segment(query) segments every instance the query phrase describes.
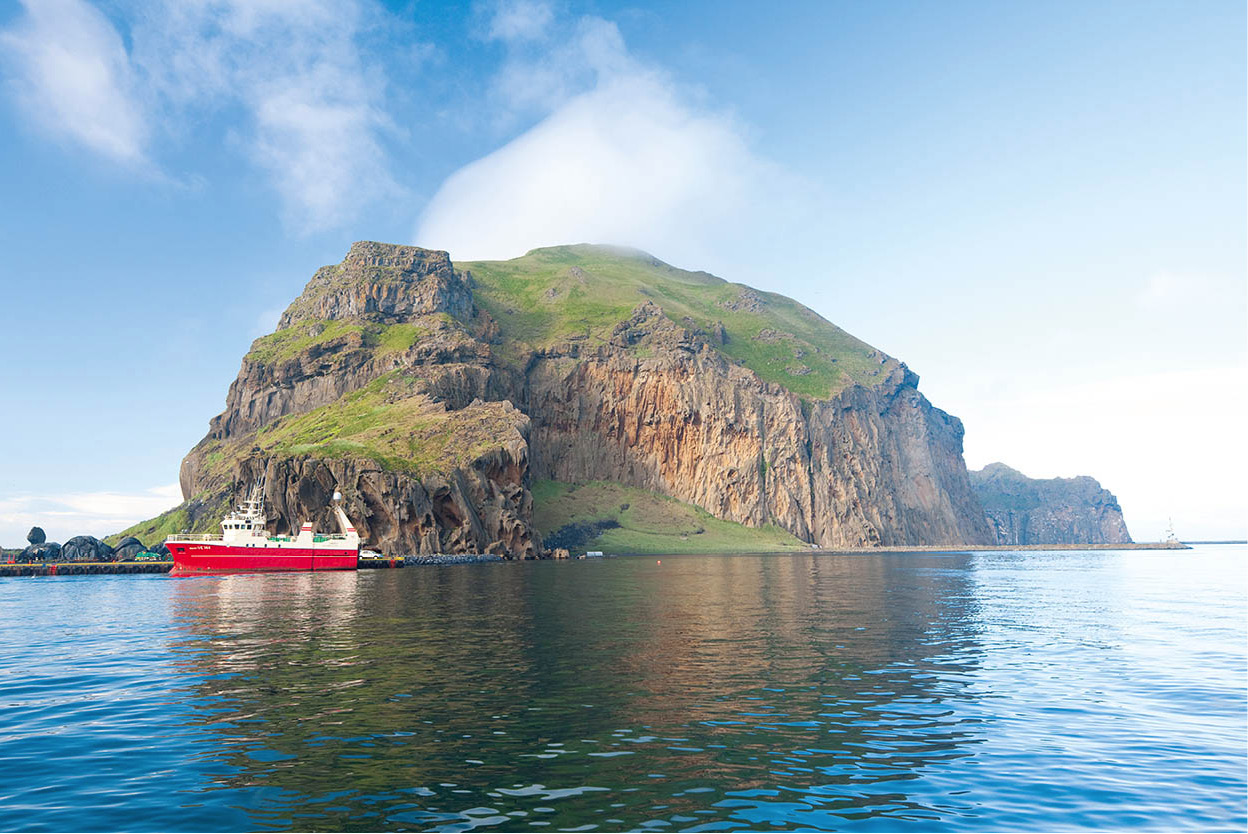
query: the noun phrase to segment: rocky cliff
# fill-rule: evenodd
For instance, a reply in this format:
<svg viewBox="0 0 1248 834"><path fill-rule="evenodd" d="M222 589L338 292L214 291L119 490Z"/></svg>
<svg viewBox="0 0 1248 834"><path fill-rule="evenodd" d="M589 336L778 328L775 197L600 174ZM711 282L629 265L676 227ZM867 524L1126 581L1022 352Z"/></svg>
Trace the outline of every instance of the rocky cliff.
<svg viewBox="0 0 1248 834"><path fill-rule="evenodd" d="M1007 545L1064 544L1118 544L1132 542L1116 497L1091 477L1032 479L1001 463L993 463L981 470L969 472L971 485L984 509L998 544Z"/></svg>
<svg viewBox="0 0 1248 834"><path fill-rule="evenodd" d="M263 474L273 528L287 529L305 518L328 527L327 499L337 488L369 545L390 552L488 552L529 559L543 552L529 488L535 480L612 481L673 497L746 526L776 525L805 541L828 546L991 543L993 539L963 465L961 422L927 403L907 366L866 345L790 299L669 266L643 253L589 245L537 250L513 261L453 264L444 252L366 242L354 244L343 263L320 270L282 317L277 332L255 341L208 434L184 459L180 476L186 504L132 531L150 537L177 526L208 528L245 485Z"/></svg>

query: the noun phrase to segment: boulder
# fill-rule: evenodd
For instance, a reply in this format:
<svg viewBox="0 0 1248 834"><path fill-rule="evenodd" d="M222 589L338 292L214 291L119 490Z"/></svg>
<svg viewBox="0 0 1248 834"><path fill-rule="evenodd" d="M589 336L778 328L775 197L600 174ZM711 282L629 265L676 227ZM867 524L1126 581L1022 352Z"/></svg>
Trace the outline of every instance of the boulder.
<svg viewBox="0 0 1248 834"><path fill-rule="evenodd" d="M113 559L116 561L132 561L139 553L144 552L147 548L143 545L141 541L134 537L124 537L117 545L113 553Z"/></svg>
<svg viewBox="0 0 1248 834"><path fill-rule="evenodd" d="M171 559L171 553L166 545L162 542L149 548L148 547L148 552L158 555L165 559Z"/></svg>
<svg viewBox="0 0 1248 834"><path fill-rule="evenodd" d="M46 535L44 530L37 526L33 526L27 536L27 541L32 545L38 545L46 543Z"/></svg>
<svg viewBox="0 0 1248 834"><path fill-rule="evenodd" d="M45 541L38 543L33 543L20 553L16 559L20 562L37 562L56 561L61 557L62 549L58 543Z"/></svg>
<svg viewBox="0 0 1248 834"><path fill-rule="evenodd" d="M76 536L65 543L61 548L61 556L63 560L91 562L111 561L113 557L113 548L93 536Z"/></svg>

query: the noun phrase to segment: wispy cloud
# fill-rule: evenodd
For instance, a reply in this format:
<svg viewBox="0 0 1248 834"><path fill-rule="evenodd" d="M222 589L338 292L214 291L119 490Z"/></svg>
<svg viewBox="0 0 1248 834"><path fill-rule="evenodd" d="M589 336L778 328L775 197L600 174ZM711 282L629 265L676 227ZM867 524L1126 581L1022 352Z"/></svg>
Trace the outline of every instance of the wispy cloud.
<svg viewBox="0 0 1248 834"><path fill-rule="evenodd" d="M449 250L456 258L508 258L538 246L583 242L605 242L635 246L680 263L711 269L726 263L726 255L753 240L765 239L785 221L786 210L803 190L795 178L751 149L744 128L729 114L704 105L696 91L683 86L666 73L633 57L614 23L592 16L572 21L547 19L540 35L531 27L496 23L501 17L511 21L511 6L502 5L490 32L523 32L505 38L510 55L494 81L494 95L499 106L520 113L547 114L538 124L496 151L463 167L444 182L418 221L414 237L418 244Z"/></svg>
<svg viewBox="0 0 1248 834"><path fill-rule="evenodd" d="M365 203L397 194L380 138L392 126L381 105L386 83L383 68L364 59L359 43L362 27L378 10L357 0L290 0L286 2L257 2L253 0L161 0L147 4L134 29L134 60L167 108L174 112L242 106L248 117L237 137L253 162L266 171L282 200L287 220L299 231L318 231L347 222Z"/></svg>
<svg viewBox="0 0 1248 834"><path fill-rule="evenodd" d="M85 0L42 0L26 4L25 15L0 37L18 100L42 128L110 159L132 165L151 157L157 141L176 142L187 125L203 126L213 115L238 109L245 116L230 135L248 159L266 173L281 201L288 224L299 232L321 231L351 219L366 203L400 193L390 173L380 135L393 128L381 105L387 79L380 65L366 61L358 44L366 23L382 13L366 0L133 0L120 6L129 27L129 51L115 25Z"/></svg>
<svg viewBox="0 0 1248 834"><path fill-rule="evenodd" d="M136 81L122 39L110 21L98 10L83 0L23 0L24 12L8 31L0 32L0 55L8 72L10 89L26 116L47 133L62 140L78 144L126 166L137 167L143 165L150 129L135 89Z"/></svg>
<svg viewBox="0 0 1248 834"><path fill-rule="evenodd" d="M525 41L538 40L543 38L554 17L550 4L539 0L506 0L497 4L490 16L488 34L491 39L510 41Z"/></svg>
<svg viewBox="0 0 1248 834"><path fill-rule="evenodd" d="M24 544L26 534L32 526L42 527L50 540L62 542L75 535L107 535L154 516L178 504L182 499L180 487L175 483L134 493L123 493L106 491L65 493L52 495L20 495L0 499L0 543L10 548Z"/></svg>

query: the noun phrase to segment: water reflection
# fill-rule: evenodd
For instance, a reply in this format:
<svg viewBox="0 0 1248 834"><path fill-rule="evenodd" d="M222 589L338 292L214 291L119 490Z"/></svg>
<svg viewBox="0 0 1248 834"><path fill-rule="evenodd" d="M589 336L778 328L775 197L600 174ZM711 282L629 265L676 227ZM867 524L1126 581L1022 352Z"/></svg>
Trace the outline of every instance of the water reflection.
<svg viewBox="0 0 1248 834"><path fill-rule="evenodd" d="M214 775L205 790L240 792L252 825L306 829L357 828L741 828L840 827L870 818L924 826L971 810L952 790L934 789L928 775L973 754L984 737L975 681L984 654L969 556L930 557L921 563L887 558L799 556L684 558L558 564L461 566L343 574L202 578L175 583L172 608L182 634L172 642L179 672L193 688L191 723Z"/></svg>

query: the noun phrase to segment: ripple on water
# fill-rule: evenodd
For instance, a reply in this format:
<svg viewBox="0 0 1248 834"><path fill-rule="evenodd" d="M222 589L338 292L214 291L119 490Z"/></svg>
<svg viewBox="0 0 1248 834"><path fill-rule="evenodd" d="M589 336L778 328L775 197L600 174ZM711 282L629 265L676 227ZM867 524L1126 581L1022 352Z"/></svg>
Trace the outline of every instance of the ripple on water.
<svg viewBox="0 0 1248 834"><path fill-rule="evenodd" d="M1227 830L1245 827L1245 550L1207 548L1175 555L1130 553L730 557L624 559L568 564L477 565L339 574L212 578L98 577L0 580L0 816L31 830L420 829L424 830L1053 829Z"/></svg>

